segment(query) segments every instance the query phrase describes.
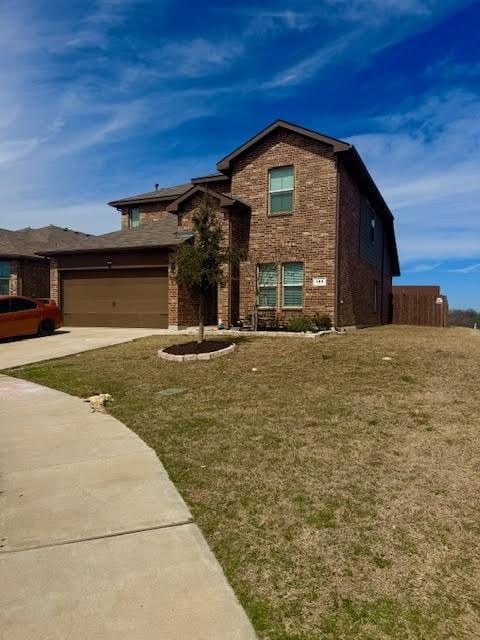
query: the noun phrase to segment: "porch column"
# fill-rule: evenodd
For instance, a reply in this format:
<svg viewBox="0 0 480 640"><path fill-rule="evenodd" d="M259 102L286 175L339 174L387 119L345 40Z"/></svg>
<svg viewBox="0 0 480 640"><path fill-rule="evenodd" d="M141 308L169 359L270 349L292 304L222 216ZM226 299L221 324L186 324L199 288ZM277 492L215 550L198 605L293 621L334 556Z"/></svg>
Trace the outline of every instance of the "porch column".
<svg viewBox="0 0 480 640"><path fill-rule="evenodd" d="M20 268L20 264L19 260L10 260L10 274L9 291L10 295L21 295L22 293L21 287Z"/></svg>
<svg viewBox="0 0 480 640"><path fill-rule="evenodd" d="M224 273L227 279L226 285L222 286L218 285L218 301L217 305L218 309L218 324L221 320L225 328L230 328L230 268L227 264L224 267Z"/></svg>
<svg viewBox="0 0 480 640"><path fill-rule="evenodd" d="M179 329L178 322L178 318L179 310L178 306L179 298L179 288L175 278L175 253L171 253L169 256L168 279L168 328L175 330Z"/></svg>
<svg viewBox="0 0 480 640"><path fill-rule="evenodd" d="M59 275L58 270L58 263L57 259L52 257L50 260L50 296L60 307Z"/></svg>

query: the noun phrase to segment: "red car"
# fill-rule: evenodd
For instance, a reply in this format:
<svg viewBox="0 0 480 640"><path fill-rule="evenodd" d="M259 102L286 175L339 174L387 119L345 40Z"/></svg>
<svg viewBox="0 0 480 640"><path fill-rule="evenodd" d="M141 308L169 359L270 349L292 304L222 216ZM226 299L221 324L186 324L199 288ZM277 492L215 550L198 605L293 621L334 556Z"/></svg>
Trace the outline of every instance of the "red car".
<svg viewBox="0 0 480 640"><path fill-rule="evenodd" d="M46 299L34 299L21 296L6 296L0 296L0 339L28 335L50 335L57 329L61 327L63 322L61 313L59 308L54 300Z"/></svg>

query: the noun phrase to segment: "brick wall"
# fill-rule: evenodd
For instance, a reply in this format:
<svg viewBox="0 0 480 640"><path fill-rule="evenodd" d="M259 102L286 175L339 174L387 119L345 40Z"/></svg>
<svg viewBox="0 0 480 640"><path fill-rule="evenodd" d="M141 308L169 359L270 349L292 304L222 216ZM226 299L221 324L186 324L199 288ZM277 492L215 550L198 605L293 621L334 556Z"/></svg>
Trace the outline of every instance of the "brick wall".
<svg viewBox="0 0 480 640"><path fill-rule="evenodd" d="M248 250L248 257L240 264L240 315L244 316L251 312L256 300L256 268L259 263L276 263L278 279L276 316L285 322L290 316L309 315L314 313L327 314L333 319L335 310L335 279L337 176L336 162L332 148L322 143L286 130L277 130L257 144L248 152L238 157L232 164L232 193L248 201L251 206L251 219L243 221L248 225L243 234L243 242ZM268 170L273 167L294 165L295 187L294 214L268 216ZM304 262L304 302L302 311L282 309L281 265L286 262ZM314 287L312 281L313 277L327 277L327 287Z"/></svg>
<svg viewBox="0 0 480 640"><path fill-rule="evenodd" d="M175 278L176 266L176 254L172 252L170 257L169 274L168 300L169 318L168 323L170 328L179 328L197 325L198 313L198 309L197 302L184 287L178 285Z"/></svg>
<svg viewBox="0 0 480 640"><path fill-rule="evenodd" d="M49 264L45 261L40 261L24 259L11 260L10 295L23 295L29 297L37 297L41 298L49 296Z"/></svg>
<svg viewBox="0 0 480 640"><path fill-rule="evenodd" d="M200 186L209 190L228 195L231 193L231 183L230 179L221 179L219 180L211 180L200 183L199 187Z"/></svg>
<svg viewBox="0 0 480 640"><path fill-rule="evenodd" d="M374 267L360 256L360 229L361 195L358 186L340 162L339 169L339 192L340 196L339 221L339 252L338 256L339 268L338 314L337 321L338 326L366 326L389 322L389 316L391 285L391 273L386 234L382 225L382 235L377 241L380 245L383 256L383 271ZM377 311L374 307L374 281L378 283L378 298Z"/></svg>
<svg viewBox="0 0 480 640"><path fill-rule="evenodd" d="M168 219L177 216L165 210L167 206L172 200L154 203L147 203L138 205L140 216L140 224L143 224ZM123 208L121 211L121 229L128 229L128 216L129 208Z"/></svg>
<svg viewBox="0 0 480 640"><path fill-rule="evenodd" d="M30 261L25 261L22 265L22 295L42 298L50 296L50 268L48 262Z"/></svg>
<svg viewBox="0 0 480 640"><path fill-rule="evenodd" d="M169 321L169 325L186 326L195 326L198 321L198 302L186 290L175 283L173 275L169 288L169 294L171 300L172 317L176 319ZM220 317L227 325L229 320L228 307L228 286L224 287L219 287L218 291L212 291L205 301L204 320L206 325L216 325ZM203 194L196 194L180 205L178 212L178 228L182 231L191 231L193 227L192 218L194 211L199 205L203 198ZM227 209L221 209L221 218L224 236L227 242L230 234L228 230L229 222L229 213Z"/></svg>

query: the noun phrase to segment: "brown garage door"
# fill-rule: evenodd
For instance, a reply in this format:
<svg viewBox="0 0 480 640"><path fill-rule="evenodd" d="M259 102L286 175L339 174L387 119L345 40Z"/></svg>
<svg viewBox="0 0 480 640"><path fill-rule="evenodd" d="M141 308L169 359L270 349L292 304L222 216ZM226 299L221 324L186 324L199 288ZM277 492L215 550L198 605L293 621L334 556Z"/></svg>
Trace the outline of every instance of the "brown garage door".
<svg viewBox="0 0 480 640"><path fill-rule="evenodd" d="M74 326L141 327L151 327L166 328L168 324L168 277L166 268L154 268L150 269L134 269L74 271L62 272L62 306L65 325Z"/></svg>

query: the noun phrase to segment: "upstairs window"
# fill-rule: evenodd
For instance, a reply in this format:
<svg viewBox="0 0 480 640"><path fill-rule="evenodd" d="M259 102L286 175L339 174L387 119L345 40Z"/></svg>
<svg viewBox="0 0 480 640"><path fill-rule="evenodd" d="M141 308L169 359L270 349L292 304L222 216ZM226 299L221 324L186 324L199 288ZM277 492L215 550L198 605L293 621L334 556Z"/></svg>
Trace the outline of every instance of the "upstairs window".
<svg viewBox="0 0 480 640"><path fill-rule="evenodd" d="M133 208L129 210L128 217L128 227L130 228L134 228L139 226L140 224L140 213L138 208Z"/></svg>
<svg viewBox="0 0 480 640"><path fill-rule="evenodd" d="M375 235L376 225L375 216L372 212L370 215L370 224L369 228L370 234L370 241L373 245L375 242Z"/></svg>
<svg viewBox="0 0 480 640"><path fill-rule="evenodd" d="M259 264L257 270L257 286L258 306L264 308L275 308L277 303L277 270L276 265L272 263L273 264Z"/></svg>
<svg viewBox="0 0 480 640"><path fill-rule="evenodd" d="M283 308L301 308L303 304L304 266L303 263L287 263L283 265Z"/></svg>
<svg viewBox="0 0 480 640"><path fill-rule="evenodd" d="M10 267L10 262L6 261L0 261L0 295L9 295L10 291L10 274L11 276Z"/></svg>
<svg viewBox="0 0 480 640"><path fill-rule="evenodd" d="M285 167L274 168L269 170L269 214L273 215L293 212L294 196L294 175L293 166L287 166Z"/></svg>

